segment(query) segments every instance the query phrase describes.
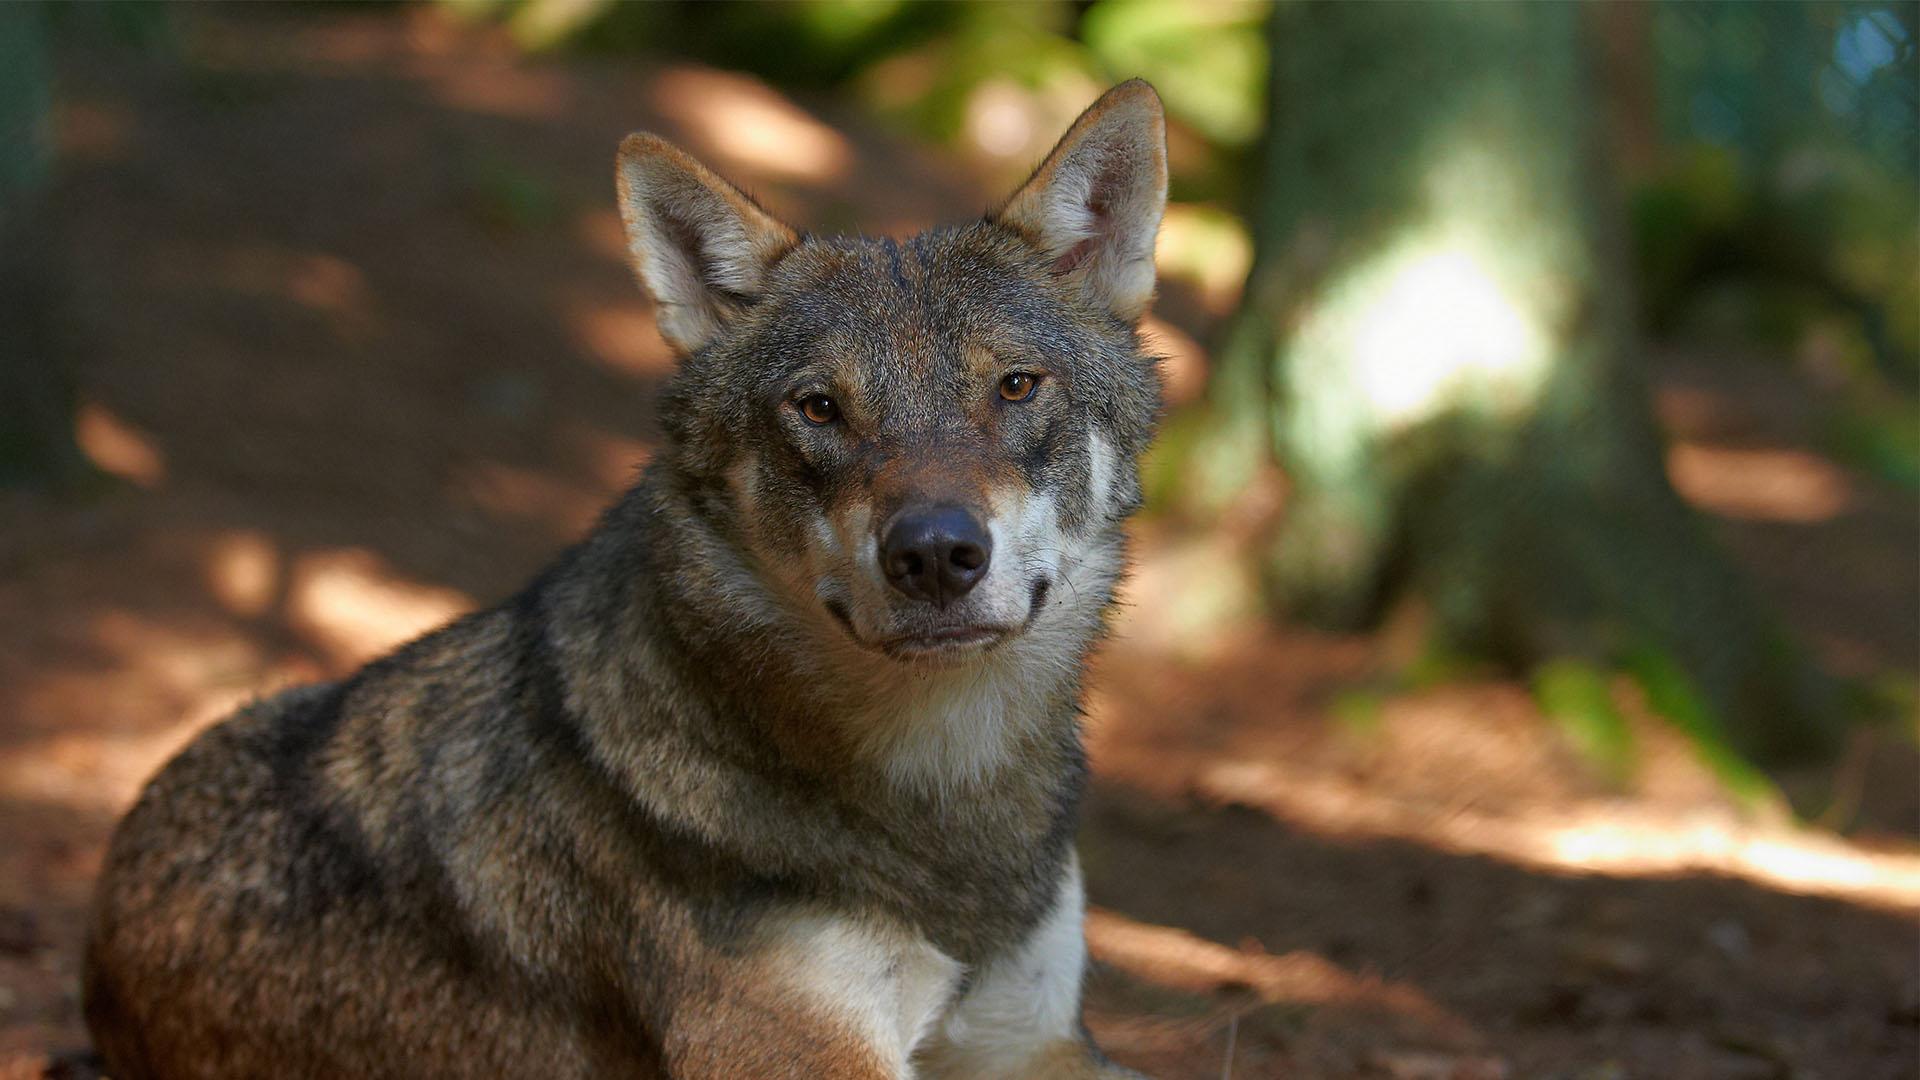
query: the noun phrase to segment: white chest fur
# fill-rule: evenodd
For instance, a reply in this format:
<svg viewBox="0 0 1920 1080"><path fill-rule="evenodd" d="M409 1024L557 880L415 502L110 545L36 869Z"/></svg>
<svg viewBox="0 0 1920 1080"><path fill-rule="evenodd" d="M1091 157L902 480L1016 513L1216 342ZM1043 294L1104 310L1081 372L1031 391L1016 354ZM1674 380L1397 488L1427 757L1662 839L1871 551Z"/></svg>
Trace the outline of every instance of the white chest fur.
<svg viewBox="0 0 1920 1080"><path fill-rule="evenodd" d="M916 933L894 924L821 915L796 916L782 925L768 954L768 973L783 983L807 1011L858 1035L895 1077L989 1078L1016 1075L1047 1048L1077 1038L1084 964L1084 891L1076 859L1065 868L1054 907L1023 943L977 971L965 995L955 998L962 967Z"/></svg>
<svg viewBox="0 0 1920 1080"><path fill-rule="evenodd" d="M797 997L799 1006L829 1023L846 1028L868 1045L894 1075L907 1076L913 1052L944 1011L961 977L961 965L915 933L884 922L813 914L793 918L774 931L775 940L767 955L767 973Z"/></svg>

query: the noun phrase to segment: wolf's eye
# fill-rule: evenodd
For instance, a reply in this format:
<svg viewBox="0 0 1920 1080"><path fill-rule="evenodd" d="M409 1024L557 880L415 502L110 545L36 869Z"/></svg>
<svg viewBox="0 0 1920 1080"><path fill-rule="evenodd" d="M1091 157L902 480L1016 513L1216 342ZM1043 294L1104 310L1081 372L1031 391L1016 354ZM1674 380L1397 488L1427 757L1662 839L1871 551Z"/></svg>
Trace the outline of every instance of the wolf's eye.
<svg viewBox="0 0 1920 1080"><path fill-rule="evenodd" d="M839 417L838 407L832 399L822 394L814 394L800 399L796 404L803 417L812 424L819 425L829 424Z"/></svg>
<svg viewBox="0 0 1920 1080"><path fill-rule="evenodd" d="M1039 381L1039 377L1033 374L1016 372L1009 374L1002 379L999 386L999 394L1005 400L1011 402L1023 402L1032 396Z"/></svg>

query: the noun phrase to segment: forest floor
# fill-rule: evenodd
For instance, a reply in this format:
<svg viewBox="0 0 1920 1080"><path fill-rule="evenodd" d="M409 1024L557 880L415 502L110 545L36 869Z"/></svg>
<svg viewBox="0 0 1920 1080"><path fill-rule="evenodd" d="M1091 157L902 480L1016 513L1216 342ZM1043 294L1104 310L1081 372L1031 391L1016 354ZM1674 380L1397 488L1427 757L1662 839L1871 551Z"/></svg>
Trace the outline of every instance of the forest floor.
<svg viewBox="0 0 1920 1080"><path fill-rule="evenodd" d="M800 222L884 232L972 214L988 203L980 172L875 129L851 106L788 99L745 77L681 65L521 59L493 38L421 11L310 9L298 14L198 12L172 54L86 53L65 58L57 114L64 170L54 207L71 295L85 450L116 478L81 498L0 493L0 1077L25 1077L86 1044L77 1004L78 943L105 837L146 776L206 723L259 692L338 673L457 612L504 596L582 529L658 443L652 400L671 363L626 268L611 195L612 149L640 126L673 136ZM1390 688L1406 633L1347 639L1251 624L1189 635L1176 607L1220 555L1214 538L1144 522L1132 603L1093 677L1088 734L1097 774L1081 837L1091 899L1089 1027L1116 1058L1165 1078L1893 1078L1914 1076L1920 1042L1920 770L1909 732L1861 734L1838 767L1779 779L1818 823L1728 798L1659 722L1636 715L1644 759L1630 783L1605 784L1541 718L1524 686L1492 677L1409 691ZM1820 391L1789 364L1661 353L1656 377L1677 480L1830 666L1910 687L1920 652L1920 531L1912 495L1850 472L1814 451ZM1162 311L1189 338L1203 340L1216 312L1171 281Z"/></svg>

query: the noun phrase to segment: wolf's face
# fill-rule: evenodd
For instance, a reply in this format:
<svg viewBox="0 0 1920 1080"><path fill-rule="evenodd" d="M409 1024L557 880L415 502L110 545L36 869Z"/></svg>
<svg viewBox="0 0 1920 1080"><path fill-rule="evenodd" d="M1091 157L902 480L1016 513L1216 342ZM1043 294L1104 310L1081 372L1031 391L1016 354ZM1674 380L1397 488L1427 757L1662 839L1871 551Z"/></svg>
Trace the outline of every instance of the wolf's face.
<svg viewBox="0 0 1920 1080"><path fill-rule="evenodd" d="M1133 328L1152 293L1152 241L1164 203L1165 167L1159 104L1145 84L1125 84L1088 110L1027 185L992 219L901 240L801 238L671 146L647 136L632 136L621 150L621 202L637 267L684 362L665 403L667 427L683 468L698 478L756 571L805 622L817 621L836 647L896 662L961 666L1021 638L1057 627L1084 634L1105 606L1120 565L1119 521L1139 503L1138 463L1157 404L1157 380Z"/></svg>

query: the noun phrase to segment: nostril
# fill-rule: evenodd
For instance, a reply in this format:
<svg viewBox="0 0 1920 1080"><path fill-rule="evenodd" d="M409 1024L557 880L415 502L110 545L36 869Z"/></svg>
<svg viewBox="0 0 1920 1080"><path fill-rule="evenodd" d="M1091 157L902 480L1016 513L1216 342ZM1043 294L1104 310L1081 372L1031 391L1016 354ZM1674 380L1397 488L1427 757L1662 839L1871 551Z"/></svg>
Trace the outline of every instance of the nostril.
<svg viewBox="0 0 1920 1080"><path fill-rule="evenodd" d="M952 548L948 557L951 564L960 570L971 571L978 569L986 563L986 552L975 544L960 544Z"/></svg>

